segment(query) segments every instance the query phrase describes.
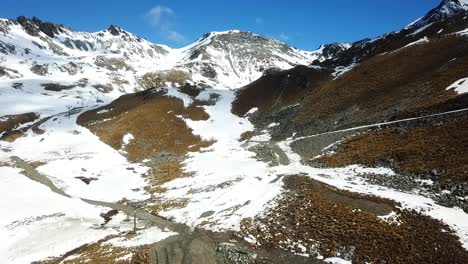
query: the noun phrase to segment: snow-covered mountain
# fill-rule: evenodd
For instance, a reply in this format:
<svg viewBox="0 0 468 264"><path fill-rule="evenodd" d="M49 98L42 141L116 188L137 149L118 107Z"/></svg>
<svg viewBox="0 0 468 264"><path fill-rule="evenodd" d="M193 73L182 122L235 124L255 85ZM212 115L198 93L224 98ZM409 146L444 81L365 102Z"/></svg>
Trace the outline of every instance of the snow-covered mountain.
<svg viewBox="0 0 468 264"><path fill-rule="evenodd" d="M297 65L306 65L311 63L315 59L321 56L321 52L308 52L299 50L277 40L268 38L249 32L234 30L222 32L211 32L206 34L200 39L193 44L183 48L183 56L178 63L178 67L184 67L211 80L216 80L222 83L236 83L241 85L249 83L260 77L265 70L269 68L274 68L287 69Z"/></svg>
<svg viewBox="0 0 468 264"><path fill-rule="evenodd" d="M468 10L468 0L443 0L437 7L431 10L424 16L415 21L406 27L408 29L412 29L424 27L428 26L436 22L440 22L448 18L464 12Z"/></svg>
<svg viewBox="0 0 468 264"><path fill-rule="evenodd" d="M191 45L178 49L152 43L120 28L112 25L108 29L93 33L74 31L61 25L42 21L37 18L18 17L14 20L0 19L0 47L1 59L0 64L4 78L10 78L65 75L79 76L81 72L88 77L92 73L101 75L97 79L102 82L93 85L107 85L110 90L119 90L125 93L143 87L141 77L147 73L165 76L174 70L185 72L184 79L209 86L221 86L229 88L237 88L249 83L260 77L267 68L289 69L297 65L310 64L313 60L325 58L321 49L311 52L299 50L279 41L257 35L253 33L235 30L208 33ZM163 84L174 82L169 78L161 77Z"/></svg>
<svg viewBox="0 0 468 264"><path fill-rule="evenodd" d="M323 49L320 53L322 60L314 62L314 65L334 69L338 75L343 72L366 60L380 54L390 53L399 49L419 43L422 43L432 38L436 39L443 35L465 35L468 27L468 23L465 17L468 13L468 0L443 0L437 7L431 10L423 16L400 30L392 32L373 38L368 38L349 44L341 44L336 50L336 43L333 47L333 52L327 57L327 51ZM326 47L331 45L324 45Z"/></svg>
<svg viewBox="0 0 468 264"><path fill-rule="evenodd" d="M0 19L0 191L3 195L0 206L7 213L0 220L0 263L29 263L42 260L48 263L132 263L192 261L197 264L211 261L194 261L193 257L219 258L224 263L310 263L393 262L416 263L468 263L468 182L465 140L468 136L468 85L466 73L468 62L468 16L465 1L445 1L427 15L400 31L351 43L335 43L321 46L315 51L302 51L276 40L240 30L208 33L190 45L178 49L152 43L116 26L94 33L80 32L35 18Z"/></svg>

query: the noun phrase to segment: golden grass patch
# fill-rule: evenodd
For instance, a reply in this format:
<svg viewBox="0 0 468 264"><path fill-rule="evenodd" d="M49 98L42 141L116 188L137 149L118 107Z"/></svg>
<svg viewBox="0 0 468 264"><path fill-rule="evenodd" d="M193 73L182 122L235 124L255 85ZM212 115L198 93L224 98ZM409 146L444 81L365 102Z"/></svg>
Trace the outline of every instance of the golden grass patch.
<svg viewBox="0 0 468 264"><path fill-rule="evenodd" d="M123 146L123 136L128 133L132 134L135 139L130 142L125 148L131 161L141 161L151 157L154 153L168 152L178 156L185 155L190 147L193 152L206 145L199 136L193 135L192 131L179 116L191 119L200 120L206 120L210 116L200 107L192 106L185 108L181 100L173 97L161 96L157 96L147 99L137 94L138 95L127 96L119 99L110 104L105 110L109 110L103 114L99 114L100 109L87 112L81 115L78 119L78 123L85 126L98 136L102 141L116 149L121 149Z"/></svg>

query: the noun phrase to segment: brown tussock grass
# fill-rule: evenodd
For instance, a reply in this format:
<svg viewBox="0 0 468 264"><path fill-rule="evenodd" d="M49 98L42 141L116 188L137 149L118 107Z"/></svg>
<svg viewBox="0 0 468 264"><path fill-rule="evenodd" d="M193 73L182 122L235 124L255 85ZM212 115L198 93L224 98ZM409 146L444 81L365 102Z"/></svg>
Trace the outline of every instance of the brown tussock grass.
<svg viewBox="0 0 468 264"><path fill-rule="evenodd" d="M28 123L33 121L39 118L40 117L36 114L31 112L32 113L27 113L15 115L11 115L1 116L0 119L0 133L4 132L8 132L13 130L19 127L20 125Z"/></svg>
<svg viewBox="0 0 468 264"><path fill-rule="evenodd" d="M299 100L303 97L311 90L329 80L330 78L329 72L315 69L304 66L298 66L290 70L269 74L240 89L237 94L236 100L232 103L232 112L239 116L245 115L251 108L256 107L262 112L274 111L293 103Z"/></svg>
<svg viewBox="0 0 468 264"><path fill-rule="evenodd" d="M253 131L247 131L243 132L240 136L239 141L241 142L246 140L250 140L251 138L255 136L255 132Z"/></svg>
<svg viewBox="0 0 468 264"><path fill-rule="evenodd" d="M171 208L184 206L187 201L167 201L159 200L158 195L166 191L161 185L180 177L190 177L190 173L184 171L181 162L189 152L195 152L210 146L215 141L203 140L188 127L183 119L200 120L209 120L209 115L200 107L192 104L186 108L179 98L143 93L122 96L107 106L84 113L78 117L78 123L88 128L107 144L118 150L124 148L130 161L139 162L144 161L151 169L147 175L147 185L145 189L151 196L151 204L145 207L154 213ZM129 132L135 137L127 146L123 145L123 136ZM161 158L158 154L165 154Z"/></svg>
<svg viewBox="0 0 468 264"><path fill-rule="evenodd" d="M148 246L132 247L127 248L114 246L105 244L105 242L118 236L112 235L114 236L109 236L97 242L89 244L86 244L67 253L60 257L50 259L50 260L34 262L38 264L53 264L57 263L70 264L122 264L144 264L149 263ZM132 257L127 260L118 259L132 253ZM127 234L126 237L131 237L131 234Z"/></svg>
<svg viewBox="0 0 468 264"><path fill-rule="evenodd" d="M428 43L408 47L395 52L377 56L367 60L354 69L346 73L338 78L312 90L304 99L301 111L294 121L300 123L313 119L328 120L338 114L353 110L352 118L342 121L349 125L355 125L364 123L375 117L381 118L395 114L386 111L399 106L400 111L423 108L443 102L456 96L455 92L445 90L449 85L458 80L466 77L466 70L468 66L468 45L465 39L453 36L438 39L433 39Z"/></svg>
<svg viewBox="0 0 468 264"><path fill-rule="evenodd" d="M371 166L377 166L382 163L389 165L405 174L414 175L431 175L433 170L436 170L438 174L442 176L440 180L450 179L456 182L468 182L468 118L466 115L459 120L452 121L439 125L430 125L407 129L387 128L380 131L374 131L358 135L343 143L334 154L322 156L319 161L333 167L355 164L361 164Z"/></svg>
<svg viewBox="0 0 468 264"><path fill-rule="evenodd" d="M85 126L98 136L102 141L116 149L121 149L123 145L122 139L125 134L130 133L136 138L125 147L130 161L141 161L145 159L150 158L152 154L165 151L180 156L185 155L190 147L191 151L196 151L207 144L199 136L193 135L192 131L179 116L196 120L205 120L210 117L201 107L191 106L185 109L182 100L173 97L159 96L148 99L135 95L118 99L104 109L109 109L107 113L97 114L102 109L98 109L84 113L78 119L78 123Z"/></svg>
<svg viewBox="0 0 468 264"><path fill-rule="evenodd" d="M162 193L166 191L165 189L160 186L163 184L169 182L177 178L190 176L190 174L183 171L182 165L178 162L174 161L166 161L161 163L156 167L152 168L150 173L148 175L148 185L144 188L147 192L153 195L158 193Z"/></svg>
<svg viewBox="0 0 468 264"><path fill-rule="evenodd" d="M267 245L280 248L282 240L300 241L308 248L318 245L318 252L325 257L334 257L341 247L355 247L353 263L413 263L465 263L468 259L468 253L463 248L457 237L450 231L448 227L438 221L413 211L399 210L394 202L371 196L365 196L336 189L325 184L314 181L307 177L292 176L285 179L285 187L287 191L279 201L278 206L269 210L265 216L258 217L252 220L243 220L241 228L242 232L253 234L262 245ZM388 223L381 220L376 216L389 211L389 209L398 212L400 224Z"/></svg>

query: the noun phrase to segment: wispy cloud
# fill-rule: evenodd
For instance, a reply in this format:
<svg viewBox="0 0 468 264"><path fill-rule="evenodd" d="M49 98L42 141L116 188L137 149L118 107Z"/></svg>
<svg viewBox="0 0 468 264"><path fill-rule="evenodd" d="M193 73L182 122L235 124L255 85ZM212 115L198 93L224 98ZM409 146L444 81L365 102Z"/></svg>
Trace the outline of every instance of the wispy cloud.
<svg viewBox="0 0 468 264"><path fill-rule="evenodd" d="M259 25L263 24L264 22L263 18L259 17L258 16L255 20L255 23Z"/></svg>
<svg viewBox="0 0 468 264"><path fill-rule="evenodd" d="M154 26L161 26L168 25L166 24L171 22L169 21L175 19L175 13L171 8L159 5L157 5L148 11L145 16L148 22Z"/></svg>
<svg viewBox="0 0 468 264"><path fill-rule="evenodd" d="M167 37L168 39L178 43L182 43L185 42L186 38L180 33L176 31L170 30L165 33L167 33Z"/></svg>
<svg viewBox="0 0 468 264"><path fill-rule="evenodd" d="M281 32L278 37L280 39L284 41L286 41L290 40L290 38L286 33L282 32Z"/></svg>
<svg viewBox="0 0 468 264"><path fill-rule="evenodd" d="M160 5L157 5L150 9L145 15L145 20L152 26L157 29L159 34L163 37L171 41L178 43L184 43L186 39L184 35L178 32L174 28L176 21L176 14L174 10L168 7Z"/></svg>

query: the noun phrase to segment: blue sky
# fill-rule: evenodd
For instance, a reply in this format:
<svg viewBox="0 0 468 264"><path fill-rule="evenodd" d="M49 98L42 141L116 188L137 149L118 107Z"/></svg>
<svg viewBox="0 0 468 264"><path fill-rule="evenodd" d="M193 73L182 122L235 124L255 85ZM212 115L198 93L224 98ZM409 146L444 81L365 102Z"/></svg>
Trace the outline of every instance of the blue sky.
<svg viewBox="0 0 468 264"><path fill-rule="evenodd" d="M436 6L441 0L297 0L282 1L272 0L200 1L189 1L175 0L157 1L143 0L123 1L77 0L73 1L55 0L2 0L2 7L0 11L0 18L14 18L20 15L33 16L67 26L73 29L83 31L98 31L106 28L111 24L118 25L131 32L157 43L178 47L191 43L205 33L211 31L220 31L230 29L238 29L252 31L259 34L275 38L302 49L313 50L323 43L340 42L350 42L398 30Z"/></svg>

